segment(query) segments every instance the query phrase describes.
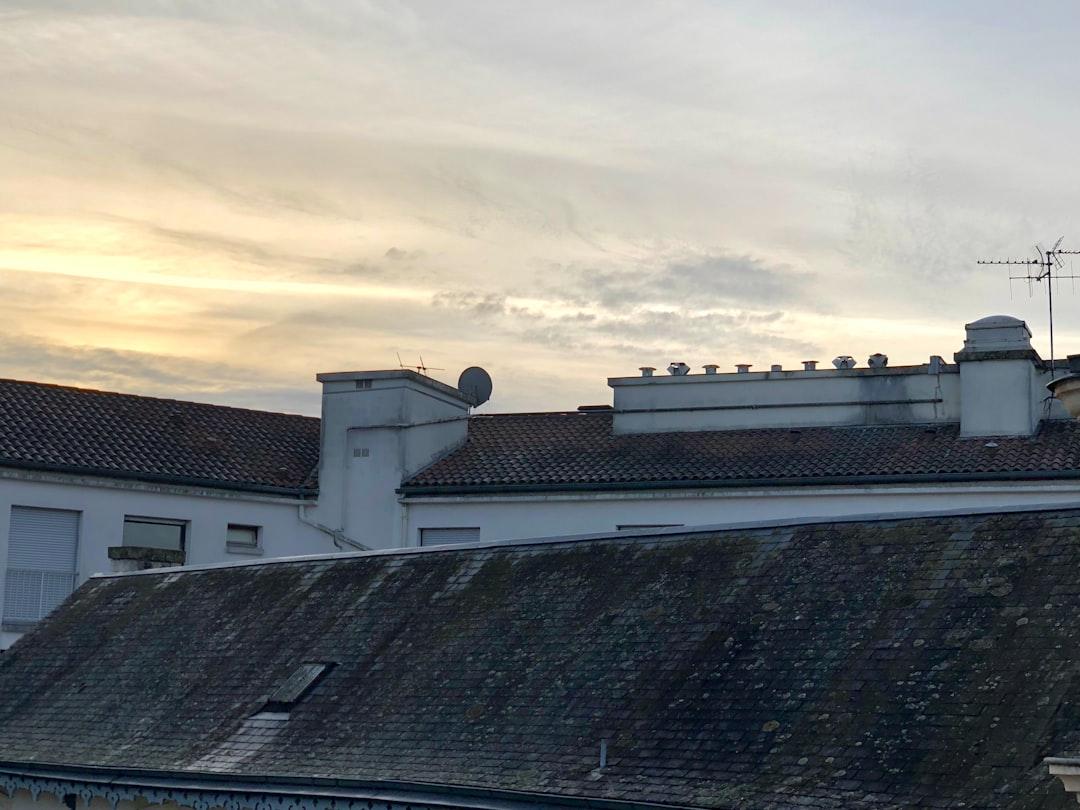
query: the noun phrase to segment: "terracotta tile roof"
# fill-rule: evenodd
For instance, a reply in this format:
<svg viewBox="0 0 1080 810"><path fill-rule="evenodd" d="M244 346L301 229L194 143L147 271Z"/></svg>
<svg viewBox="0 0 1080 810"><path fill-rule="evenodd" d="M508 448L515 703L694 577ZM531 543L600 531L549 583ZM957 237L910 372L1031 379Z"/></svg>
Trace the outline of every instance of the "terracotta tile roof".
<svg viewBox="0 0 1080 810"><path fill-rule="evenodd" d="M314 475L319 453L319 420L315 418L11 380L0 380L0 465L5 466L247 490L304 494L314 492Z"/></svg>
<svg viewBox="0 0 1080 810"><path fill-rule="evenodd" d="M470 786L477 788L742 810L869 807L1075 808L1041 759L1080 752L1080 509L825 523L809 525L361 555L92 579L0 659L0 761L95 766L199 775L235 774L251 783L286 775L295 789L307 777ZM305 661L336 664L284 717L259 715L268 700ZM607 767L598 771L600 740L607 739Z"/></svg>
<svg viewBox="0 0 1080 810"><path fill-rule="evenodd" d="M404 482L405 492L457 488L476 491L486 488L557 488L561 486L616 487L635 484L734 485L767 481L797 483L921 477L971 479L1000 473L1022 477L1045 472L1080 475L1080 423L1073 421L1046 421L1033 437L961 438L958 425L908 425L745 430L614 435L611 413L569 413L477 415L471 418L466 444Z"/></svg>

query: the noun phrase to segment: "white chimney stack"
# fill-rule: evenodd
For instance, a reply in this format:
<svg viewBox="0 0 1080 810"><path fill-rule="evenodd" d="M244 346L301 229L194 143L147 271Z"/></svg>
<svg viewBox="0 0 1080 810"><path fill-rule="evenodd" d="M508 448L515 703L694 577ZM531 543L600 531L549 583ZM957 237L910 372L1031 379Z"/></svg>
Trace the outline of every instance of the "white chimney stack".
<svg viewBox="0 0 1080 810"><path fill-rule="evenodd" d="M1041 412L1042 386L1037 384L1039 357L1030 344L1031 334L1025 322L1012 316L994 315L967 324L964 348L954 356L959 366L961 382L961 434L970 436L1031 435L1037 426Z"/></svg>
<svg viewBox="0 0 1080 810"><path fill-rule="evenodd" d="M402 537L403 527L399 511L386 505L397 504L396 490L404 479L466 440L469 403L462 391L407 369L317 374L317 380L322 383L321 447L319 465L319 498L315 513L318 522L353 542L372 548L411 545L410 538Z"/></svg>

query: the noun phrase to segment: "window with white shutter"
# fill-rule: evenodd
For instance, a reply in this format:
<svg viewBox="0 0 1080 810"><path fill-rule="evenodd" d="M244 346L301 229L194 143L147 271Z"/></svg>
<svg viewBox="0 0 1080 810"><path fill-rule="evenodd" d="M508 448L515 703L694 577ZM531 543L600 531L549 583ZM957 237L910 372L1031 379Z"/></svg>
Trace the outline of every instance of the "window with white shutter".
<svg viewBox="0 0 1080 810"><path fill-rule="evenodd" d="M420 528L420 545L425 546L477 542L480 538L480 527L449 527L447 528Z"/></svg>
<svg viewBox="0 0 1080 810"><path fill-rule="evenodd" d="M3 622L8 623L23 623L34 622L44 617L71 593L75 586L77 552L80 512L74 511L13 506L11 512L4 597Z"/></svg>

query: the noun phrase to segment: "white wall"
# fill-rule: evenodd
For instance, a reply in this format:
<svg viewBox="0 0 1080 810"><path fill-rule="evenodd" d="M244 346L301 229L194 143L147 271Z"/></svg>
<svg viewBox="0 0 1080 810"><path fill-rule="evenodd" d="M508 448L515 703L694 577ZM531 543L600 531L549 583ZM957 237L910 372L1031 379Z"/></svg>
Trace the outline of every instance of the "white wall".
<svg viewBox="0 0 1080 810"><path fill-rule="evenodd" d="M20 506L72 510L81 512L77 561L77 584L95 573L112 571L107 548L121 545L124 515L174 519L188 522L186 562L194 564L251 559L253 554L227 551L225 538L228 523L260 526L261 555L271 557L330 552L338 550L328 535L300 522L297 500L221 491L188 489L78 477L39 475L11 470L0 471L0 565L6 570L11 506ZM6 649L19 634L3 632L0 642ZM3 577L0 577L0 607L3 603Z"/></svg>
<svg viewBox="0 0 1080 810"><path fill-rule="evenodd" d="M929 373L928 365L875 369L793 371L613 378L607 382L614 392L614 433L629 433L832 425L881 424L949 422L960 420L958 367L945 365L936 373Z"/></svg>
<svg viewBox="0 0 1080 810"><path fill-rule="evenodd" d="M939 484L931 486L823 487L678 491L568 495L409 499L407 505L407 545L418 546L420 528L479 527L482 541L614 531L618 526L628 524L683 524L687 526L751 521L980 508L1004 508L1010 506L1044 504L1080 504L1080 481L1026 484Z"/></svg>

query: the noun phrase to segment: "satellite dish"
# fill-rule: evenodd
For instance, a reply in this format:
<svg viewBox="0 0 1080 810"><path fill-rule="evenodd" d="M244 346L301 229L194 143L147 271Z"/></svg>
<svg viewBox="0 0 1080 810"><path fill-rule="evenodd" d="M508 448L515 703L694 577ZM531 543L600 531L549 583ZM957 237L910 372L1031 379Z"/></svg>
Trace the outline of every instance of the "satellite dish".
<svg viewBox="0 0 1080 810"><path fill-rule="evenodd" d="M474 366L466 369L460 375L457 387L464 395L469 403L474 407L481 405L490 398L492 391L492 381L490 375L483 368Z"/></svg>

